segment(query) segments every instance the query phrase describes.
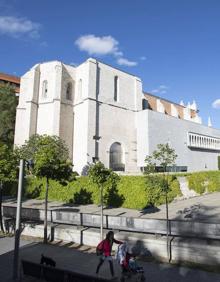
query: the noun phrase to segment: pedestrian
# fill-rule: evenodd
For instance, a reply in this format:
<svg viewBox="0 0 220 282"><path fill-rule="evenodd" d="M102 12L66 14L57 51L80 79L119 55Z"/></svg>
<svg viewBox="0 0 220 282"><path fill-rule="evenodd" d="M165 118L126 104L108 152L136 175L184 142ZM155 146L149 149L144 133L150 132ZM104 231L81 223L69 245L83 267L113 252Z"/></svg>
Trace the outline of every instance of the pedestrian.
<svg viewBox="0 0 220 282"><path fill-rule="evenodd" d="M111 274L114 279L114 275L113 260L111 255L112 247L113 243L119 244L123 244L124 243L115 239L114 238L114 233L113 231L109 231L106 235L106 238L102 241L101 241L97 247L98 250L102 253L99 260L99 264L97 266L96 273L97 275L100 269L100 268L104 261L108 261L109 263Z"/></svg>

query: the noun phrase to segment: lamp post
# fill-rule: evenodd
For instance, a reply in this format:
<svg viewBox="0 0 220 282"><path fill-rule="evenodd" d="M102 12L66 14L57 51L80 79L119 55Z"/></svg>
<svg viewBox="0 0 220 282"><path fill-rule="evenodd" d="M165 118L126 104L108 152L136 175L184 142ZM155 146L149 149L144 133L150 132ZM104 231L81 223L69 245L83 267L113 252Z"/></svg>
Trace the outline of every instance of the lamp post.
<svg viewBox="0 0 220 282"><path fill-rule="evenodd" d="M100 200L101 204L100 202L101 206L100 204L101 208L101 215L100 230L100 240L103 240L103 185L101 185L100 188Z"/></svg>
<svg viewBox="0 0 220 282"><path fill-rule="evenodd" d="M4 233L4 229L2 217L2 198L3 184L1 180L0 183L0 226L3 233Z"/></svg>
<svg viewBox="0 0 220 282"><path fill-rule="evenodd" d="M20 236L20 232L21 206L22 194L24 175L24 160L22 159L20 160L19 171L19 177L18 190L17 201L16 218L15 237L14 253L13 268L13 279L17 279L18 275L19 256L19 252Z"/></svg>

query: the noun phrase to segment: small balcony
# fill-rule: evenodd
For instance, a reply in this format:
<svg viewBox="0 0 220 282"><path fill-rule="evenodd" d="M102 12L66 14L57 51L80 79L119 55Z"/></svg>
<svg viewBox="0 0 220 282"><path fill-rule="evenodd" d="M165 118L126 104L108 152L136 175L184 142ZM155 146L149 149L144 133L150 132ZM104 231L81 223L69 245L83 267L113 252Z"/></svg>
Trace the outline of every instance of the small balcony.
<svg viewBox="0 0 220 282"><path fill-rule="evenodd" d="M188 132L187 141L187 146L189 147L201 149L210 150L220 151L220 138L209 136L204 135L191 132Z"/></svg>

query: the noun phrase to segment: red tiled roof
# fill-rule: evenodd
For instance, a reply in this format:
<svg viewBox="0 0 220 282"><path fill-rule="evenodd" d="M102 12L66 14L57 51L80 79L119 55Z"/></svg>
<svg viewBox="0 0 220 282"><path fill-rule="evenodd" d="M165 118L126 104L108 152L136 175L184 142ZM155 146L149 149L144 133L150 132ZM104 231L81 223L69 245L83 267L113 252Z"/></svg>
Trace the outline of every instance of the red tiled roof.
<svg viewBox="0 0 220 282"><path fill-rule="evenodd" d="M160 99L161 103L164 105L165 111L166 114L171 115L171 104L174 104L177 109L179 117L179 118L183 119L183 109L186 107L174 102L172 102L163 98L153 95L149 93L144 92L144 97L147 99L151 110L156 111L157 111L157 99ZM196 111L191 109L191 117L195 117L196 113Z"/></svg>
<svg viewBox="0 0 220 282"><path fill-rule="evenodd" d="M17 94L18 93L20 92L20 78L16 76L10 75L3 73L0 72L0 81L3 81L5 83L9 83L9 84L11 83L16 84L15 90Z"/></svg>
<svg viewBox="0 0 220 282"><path fill-rule="evenodd" d="M2 80L15 83L20 84L20 78L15 76L10 75L2 73L0 73L0 80Z"/></svg>

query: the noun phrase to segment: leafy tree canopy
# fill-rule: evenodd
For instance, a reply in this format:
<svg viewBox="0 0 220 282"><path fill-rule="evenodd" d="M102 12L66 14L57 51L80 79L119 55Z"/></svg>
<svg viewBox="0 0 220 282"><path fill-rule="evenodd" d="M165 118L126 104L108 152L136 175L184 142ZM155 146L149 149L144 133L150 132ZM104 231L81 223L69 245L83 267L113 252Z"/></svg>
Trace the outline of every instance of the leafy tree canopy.
<svg viewBox="0 0 220 282"><path fill-rule="evenodd" d="M91 179L93 183L98 184L96 185L101 186L104 184L109 180L113 181L114 183L116 180L116 183L118 178L119 178L117 174L115 174L112 170L105 167L104 164L99 161L99 162L96 163L90 166L89 170L88 175Z"/></svg>
<svg viewBox="0 0 220 282"><path fill-rule="evenodd" d="M155 187L154 183L156 179L152 176L150 176L150 174L156 172L156 165L162 166L163 168L163 172L166 172L168 166L173 166L177 157L177 156L174 149L170 147L168 143L165 144L158 144L157 146L157 150L153 151L152 155L146 157L145 161L146 165L146 168L145 173L148 177L148 182L152 184L154 184L149 186L150 187ZM168 192L170 187L169 188L168 178L163 177L157 184L156 186L160 185L159 186L161 190L161 192L165 192L166 194Z"/></svg>
<svg viewBox="0 0 220 282"><path fill-rule="evenodd" d="M17 180L18 164L18 160L11 148L4 144L0 144L0 181L4 183L9 182L13 182Z"/></svg>
<svg viewBox="0 0 220 282"><path fill-rule="evenodd" d="M164 143L166 144L158 144L157 146L157 150L154 150L152 154L153 155L148 156L145 158L146 168L146 172L148 173L155 172L155 169L156 165L162 166L165 172L167 167L169 166L173 166L177 157L177 154L176 154L174 149L170 147L168 143Z"/></svg>
<svg viewBox="0 0 220 282"><path fill-rule="evenodd" d="M56 180L64 183L69 180L71 180L72 172L72 165L68 158L68 149L63 140L57 136L42 135L32 135L18 151L21 157L29 161L30 166L29 171L39 178L46 178L45 206L44 227L44 243L47 243L47 212L48 200L49 180Z"/></svg>
<svg viewBox="0 0 220 282"><path fill-rule="evenodd" d="M28 162L34 166L30 166L29 171L36 176L41 178L45 177L49 179L60 180L58 181L66 180L70 178L72 174L72 165L68 157L68 149L63 140L57 136L39 135L33 135L19 150L20 157L30 161Z"/></svg>
<svg viewBox="0 0 220 282"><path fill-rule="evenodd" d="M11 86L7 85L0 85L0 143L6 144L9 146L13 146L14 140L15 121L16 113L16 108L18 100L16 96L15 97L15 92L13 88Z"/></svg>
<svg viewBox="0 0 220 282"><path fill-rule="evenodd" d="M90 166L88 175L92 182L97 185L100 189L104 189L104 203L108 206L116 206L120 205L123 201L123 197L119 195L118 196L118 192L117 185L120 179L120 177L114 172L112 170L105 167L104 164L99 161L99 162L96 163Z"/></svg>

